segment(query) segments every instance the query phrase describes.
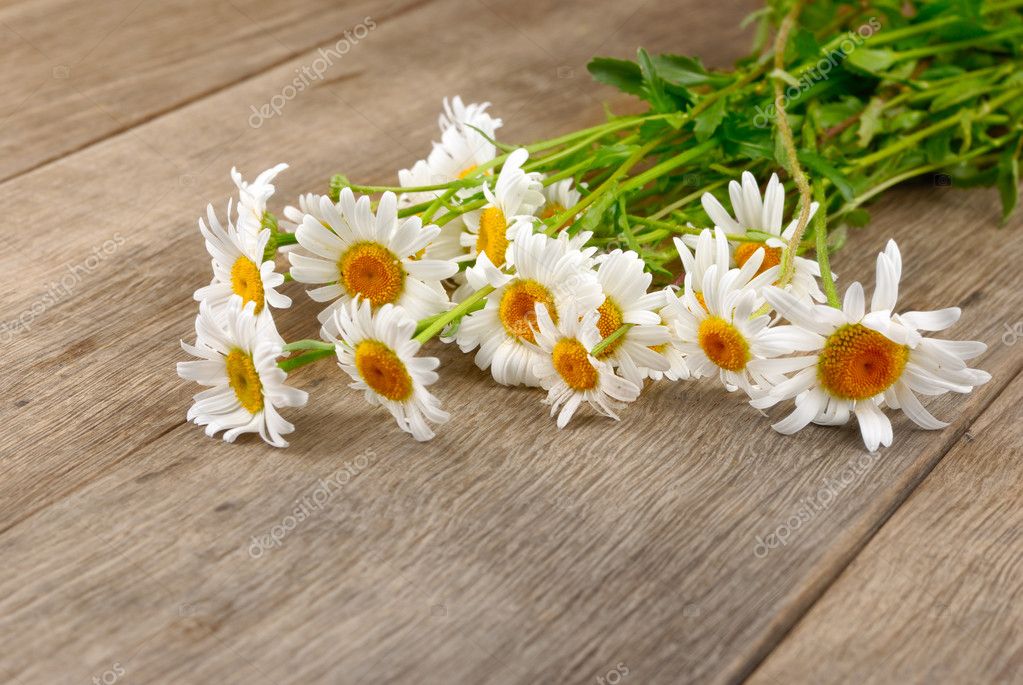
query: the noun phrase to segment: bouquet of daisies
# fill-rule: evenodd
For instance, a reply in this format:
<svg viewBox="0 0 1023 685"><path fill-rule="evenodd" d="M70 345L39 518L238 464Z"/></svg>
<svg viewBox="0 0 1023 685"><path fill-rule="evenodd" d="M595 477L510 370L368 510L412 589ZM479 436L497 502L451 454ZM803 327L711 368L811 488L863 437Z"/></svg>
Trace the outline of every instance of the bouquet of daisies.
<svg viewBox="0 0 1023 685"><path fill-rule="evenodd" d="M751 18L761 27L753 53L730 70L708 70L692 57L638 53L636 62L598 57L588 67L596 79L645 100L649 110L524 146L503 143L490 105L444 100L438 137L427 157L398 172L396 186L363 186L335 174L325 194L307 193L275 215L268 208L282 163L248 183L232 170L238 193L222 222L212 206L198 225L212 259L213 281L197 291L196 343L181 346L196 359L178 364L180 377L202 384L187 418L229 441L248 431L279 447L294 428L278 411L305 405L307 394L287 384L290 371L322 359L333 359L370 404L380 405L416 440L429 440L449 416L429 387L438 380L439 359L422 354L423 345L454 344L499 384L541 388L560 429L583 407L614 419L652 383L715 380L728 392L744 392L753 408L787 407L774 429L788 435L810 424L842 425L855 418L868 450L893 442L889 410L901 410L923 429L943 428L919 397L969 392L990 376L968 365L986 346L934 337L958 321L959 308L905 312L896 307L903 259L894 241L879 255L870 303L860 282L849 283L840 297L828 256L843 245L846 232L868 223L867 203L897 182L942 171L961 185L996 185L1006 219L1016 206L1023 136L1022 0L819 1L774 1ZM292 305L285 288L304 291L318 306L319 338L286 341L276 328L272 311Z"/></svg>

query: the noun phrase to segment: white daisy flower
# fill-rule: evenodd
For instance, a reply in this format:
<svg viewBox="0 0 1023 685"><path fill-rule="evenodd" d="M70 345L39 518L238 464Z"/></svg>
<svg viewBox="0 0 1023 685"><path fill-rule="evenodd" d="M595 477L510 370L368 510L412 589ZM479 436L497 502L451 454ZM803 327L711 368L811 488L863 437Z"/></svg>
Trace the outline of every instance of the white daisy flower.
<svg viewBox="0 0 1023 685"><path fill-rule="evenodd" d="M574 303L566 305L556 324L547 308L538 303L535 312L536 328L535 345L540 351L534 363L534 372L542 387L549 392L544 403L551 405L551 416L558 415L557 424L559 429L566 426L580 405L585 401L600 414L618 420L616 412L626 403L636 400L641 392L639 385L616 375L610 364L596 358L588 352L602 339L597 327L598 312L589 309L581 318Z"/></svg>
<svg viewBox="0 0 1023 685"><path fill-rule="evenodd" d="M681 297L669 297L669 305L674 309L676 332L681 341L678 347L685 353L689 370L695 379L717 373L728 391L741 388L753 398L785 377L781 374L792 369L792 360L776 358L791 352L812 348L815 339L794 326L769 326L771 319L767 314L755 315L764 303L759 290L778 277L778 267L773 267L757 276L764 253L757 251L742 268L720 271L717 264L709 266L699 287L695 284L693 274L686 274L684 290ZM696 298L696 292L702 292L702 298Z"/></svg>
<svg viewBox="0 0 1023 685"><path fill-rule="evenodd" d="M601 339L607 338L624 324L632 324L631 328L610 343L597 356L599 360L611 362L625 378L640 387L644 376L643 369L665 372L670 370L669 360L651 348L667 344L670 338L669 330L661 324L661 318L656 310L664 305L664 294L660 291L647 293L653 276L646 272L644 262L635 252L615 250L598 258L597 278L605 298L598 308L599 318L597 326Z"/></svg>
<svg viewBox="0 0 1023 685"><path fill-rule="evenodd" d="M664 303L669 302L669 298L677 299L677 294L670 288L663 290L664 301L658 311L660 324L668 330L668 342L650 347L653 351L662 356L668 364L668 370L663 372L657 369L641 367L640 372L643 379L649 378L655 381L665 378L671 381L686 380L691 377L682 347L683 342L677 333L677 323L679 315L674 307Z"/></svg>
<svg viewBox="0 0 1023 685"><path fill-rule="evenodd" d="M776 174L772 174L762 198L755 177L748 171L742 173L742 184L732 180L729 184L729 194L735 217L731 216L712 194L706 192L701 199L702 205L716 226L728 233L741 235L752 230L773 235L764 245L754 242L742 242L735 249L735 262L741 267L757 249L762 248L766 251L761 267L762 271L782 262L783 251L798 227L798 216L782 231L785 197L784 189ZM816 261L796 256L794 260L793 276L788 288L799 297L810 297L819 302L827 301L819 286L817 280L821 276L819 266ZM808 222L818 210L818 203L812 201Z"/></svg>
<svg viewBox="0 0 1023 685"><path fill-rule="evenodd" d="M462 216L466 229L461 236L461 244L473 258L482 253L486 254L492 264L499 267L504 264L511 239L509 228L518 216L532 215L544 200L538 173L525 173L521 168L528 158L528 152L521 148L511 153L502 166L493 191L484 184L483 189L489 204L484 208L467 212Z"/></svg>
<svg viewBox="0 0 1023 685"><path fill-rule="evenodd" d="M581 200L581 194L574 184L573 179L569 178L544 186L542 190L545 200L538 213L539 219L544 220L553 217L576 205Z"/></svg>
<svg viewBox="0 0 1023 685"><path fill-rule="evenodd" d="M545 235L522 232L513 243L511 249L516 270L514 275L506 274L490 264L484 252L479 258L487 268L473 272L472 280L478 272L486 282L474 282L473 287L478 288L487 283L496 289L487 296L484 308L468 315L462 320L455 338L464 353L479 347L474 360L480 369L490 369L496 381L508 385L539 385L539 380L533 372L533 363L538 353L536 347L526 343L535 343L536 303L546 306L554 320L559 322L563 309L574 305L576 311L596 309L604 298L595 274L589 269L587 254L570 248L569 241L551 239Z"/></svg>
<svg viewBox="0 0 1023 685"><path fill-rule="evenodd" d="M307 193L299 196L298 201L298 206L289 205L285 207L278 225L281 231L289 233L295 233L306 215L311 215L326 225L325 219L320 212L320 207L322 195L314 193Z"/></svg>
<svg viewBox="0 0 1023 685"><path fill-rule="evenodd" d="M279 173L288 168L287 164L282 163L264 171L251 183L245 182L236 168L232 168L231 173L232 178L238 189L239 195L239 201L237 207L237 230L248 239L256 239L263 227L263 221L269 199L275 193L275 187L271 182Z"/></svg>
<svg viewBox="0 0 1023 685"><path fill-rule="evenodd" d="M490 102L464 104L460 97L456 95L452 99L444 98L443 103L443 110L438 119L439 128L442 132L452 127L459 127L464 128L467 123L485 131L489 137L494 138L494 132L503 125L502 119L490 116L486 111L490 106Z"/></svg>
<svg viewBox="0 0 1023 685"><path fill-rule="evenodd" d="M439 235L440 229L433 225L423 227L418 216L398 220L395 194L383 193L375 214L371 210L369 197L363 196L357 202L350 188L343 188L336 206L326 197L320 199L319 214L306 214L296 232L298 243L307 253L296 251L288 254L294 281L321 286L307 292L316 302L332 302L318 317L321 323L331 318L334 311L356 297L368 300L375 309L389 303L399 306L416 320L444 311L450 304L441 282L457 272L457 266L449 261L417 258L417 254Z"/></svg>
<svg viewBox="0 0 1023 685"><path fill-rule="evenodd" d="M441 141L433 143L433 148L426 160L432 180L429 185L448 182L465 178L479 167L493 161L497 155L496 145L475 129L459 124L449 126L441 132ZM493 140L493 129L487 127L486 121L478 118L461 123L469 123L486 132L489 137Z"/></svg>
<svg viewBox="0 0 1023 685"><path fill-rule="evenodd" d="M312 216L326 225L325 221L319 210L323 195L314 193L308 193L298 196L298 206L286 205L278 222L278 227L281 232L294 234L306 215ZM285 253L291 252L299 247L295 243L278 247L278 252Z"/></svg>
<svg viewBox="0 0 1023 685"><path fill-rule="evenodd" d="M919 331L938 331L950 327L961 316L958 308L893 315L901 273L901 256L893 240L877 259L876 284L868 312L862 285L856 281L847 289L842 309L805 302L779 288L767 287L763 293L780 314L803 331L802 336L817 343L808 349L811 355L793 359L792 377L774 385L768 394L752 403L762 409L795 397L796 410L772 427L784 434L795 433L811 422L828 425L845 424L854 413L867 449L874 452L881 445L890 446L893 436L891 423L881 409L883 405L902 410L914 423L926 429L939 429L948 425L929 414L916 395L939 395L948 392L967 393L990 379L989 373L967 367L965 362L984 352L986 345L973 341L951 341L924 337Z"/></svg>
<svg viewBox="0 0 1023 685"><path fill-rule="evenodd" d="M425 388L438 380L439 359L432 357L417 357L421 344L412 339L417 325L402 309L389 304L374 309L368 301L352 300L335 309L332 316L324 325L321 332L324 339L335 344L339 365L353 380L349 387L364 391L367 402L385 407L392 415L400 428L420 441L432 439L435 435L429 424L442 424L449 420L450 415L442 410L439 400Z"/></svg>
<svg viewBox="0 0 1023 685"><path fill-rule="evenodd" d="M195 322L196 342L194 346L181 341L182 350L199 359L177 363L177 373L182 379L194 381L210 388L195 395L194 402L187 414L188 420L206 428L206 434L212 437L224 430L223 440L233 442L240 434L258 432L264 441L276 447L286 447L289 443L281 436L293 432L294 426L278 414L278 407L303 407L307 401L308 393L285 385L287 375L277 364L283 345L271 318L255 316L255 304L250 302L243 307L241 298L233 297L223 317L215 316L209 302L202 302Z"/></svg>
<svg viewBox="0 0 1023 685"><path fill-rule="evenodd" d="M291 299L275 290L284 283L283 275L276 273L274 261L263 259L266 246L270 238L270 229L263 229L251 240L245 238L229 220L226 229L220 224L212 205L207 205L208 227L201 217L198 224L205 241L206 248L212 257L213 278L210 284L195 291L194 300L207 301L216 314L220 314L225 308L230 298L235 295L239 296L245 304L253 303L255 313L260 316L269 316L269 307L286 308L291 305ZM229 203L227 212L230 217L231 208Z"/></svg>
<svg viewBox="0 0 1023 685"><path fill-rule="evenodd" d="M702 300L702 285L706 273L710 266L716 265L719 275L725 272L730 268L731 260L729 245L723 230L717 228L713 230L704 228L696 238L692 251L687 243L676 236L673 241L683 265L683 274L687 276L692 275L692 285L695 289L694 294L698 300Z"/></svg>

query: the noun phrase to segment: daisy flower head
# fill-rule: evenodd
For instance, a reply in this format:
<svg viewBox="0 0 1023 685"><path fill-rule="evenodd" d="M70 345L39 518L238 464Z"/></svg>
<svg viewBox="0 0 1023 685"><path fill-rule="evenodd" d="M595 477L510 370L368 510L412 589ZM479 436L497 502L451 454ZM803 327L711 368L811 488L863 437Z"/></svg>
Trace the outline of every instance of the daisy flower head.
<svg viewBox="0 0 1023 685"><path fill-rule="evenodd" d="M419 217L398 218L396 196L389 192L383 194L374 214L367 196L356 199L350 188L343 188L336 206L326 197L320 197L319 214L306 214L296 232L297 242L304 250L290 252L291 274L296 282L320 286L307 292L314 301L332 303L318 315L321 324L331 318L334 311L357 297L364 299L375 309L390 304L400 307L416 320L447 310L450 303L440 282L456 273L458 267L448 260L418 259L417 255L439 235L441 229L433 225L423 226Z"/></svg>
<svg viewBox="0 0 1023 685"><path fill-rule="evenodd" d="M263 229L251 240L242 235L229 220L226 229L220 222L212 206L207 205L207 224L201 217L198 223L200 231L204 238L206 247L212 258L213 279L210 284L195 291L194 300L206 301L215 314L222 314L233 295L241 298L243 304L252 303L256 316L269 317L269 307L286 308L291 305L291 299L275 290L284 283L284 276L275 272L275 263L271 260L264 261L264 252L270 237L270 229ZM227 212L230 217L231 208L229 203Z"/></svg>
<svg viewBox="0 0 1023 685"><path fill-rule="evenodd" d="M698 300L702 299L702 285L706 272L712 265L716 265L719 274L728 270L731 264L731 254L728 241L723 230L719 228L702 230L694 242L693 249L681 238L676 237L673 241L683 265L683 274L687 276L692 275L692 284L695 289L694 293Z"/></svg>
<svg viewBox="0 0 1023 685"><path fill-rule="evenodd" d="M636 400L640 393L640 385L615 374L611 364L594 356L589 352L602 340L597 324L600 314L591 309L581 316L575 304L571 303L564 308L556 323L547 307L537 302L535 310L535 346L540 352L534 362L534 373L542 386L548 393L544 403L551 405L551 416L557 415L557 428L564 428L583 402L588 403L597 413L618 420L616 412L626 403Z"/></svg>
<svg viewBox="0 0 1023 685"><path fill-rule="evenodd" d="M514 225L516 217L531 215L544 203L544 196L541 191L542 185L538 174L523 172L522 165L528 160L528 152L521 148L511 153L501 168L493 190L484 184L483 190L488 203L484 208L467 212L462 216L466 229L461 236L461 244L472 258L485 253L492 264L499 267L504 264L507 250L511 241L509 226Z"/></svg>
<svg viewBox="0 0 1023 685"><path fill-rule="evenodd" d="M352 300L335 309L321 331L322 337L335 345L339 365L352 379L351 388L364 391L367 402L385 407L392 415L401 429L420 441L432 439L435 435L429 424L442 424L449 420L450 415L442 409L439 400L426 389L438 379L439 360L434 357L417 357L421 344L413 339L417 323L400 308L388 303L376 309L368 300Z"/></svg>
<svg viewBox="0 0 1023 685"><path fill-rule="evenodd" d="M783 229L785 194L783 186L776 173L772 175L762 197L754 175L743 171L741 184L734 180L729 183L729 196L735 216L731 215L711 193L704 193L701 200L704 209L715 225L730 234L743 235L749 231L756 231L771 235L764 246L755 242L742 242L736 248L734 257L737 265L742 266L757 249L764 249L765 257L761 266L762 271L781 263L784 251L795 232L799 221L797 216ZM818 302L823 302L827 299L816 281L820 276L820 267L816 261L796 256L794 260L794 271L788 288L799 297L809 297ZM811 202L808 222L818 210L818 203Z"/></svg>
<svg viewBox="0 0 1023 685"><path fill-rule="evenodd" d="M608 344L597 356L601 361L609 361L627 379L640 386L645 375L642 369L666 372L670 370L670 362L654 348L669 343L670 331L661 324L661 318L657 311L664 303L664 295L662 291L646 292L652 281L652 274L646 272L644 261L634 252L617 249L598 258L597 276L604 298L598 308L599 318L596 325L601 339L607 338L625 324L632 324L627 330Z"/></svg>
<svg viewBox="0 0 1023 685"><path fill-rule="evenodd" d="M877 258L876 283L868 312L862 285L856 281L847 288L841 309L806 302L779 288L767 287L763 293L781 315L816 341L809 356L795 358L791 377L772 387L768 393L752 403L762 409L789 399L795 399L796 410L772 426L781 433L792 434L809 424L842 425L855 415L865 445L870 452L891 444L893 437L891 422L882 410L884 406L902 410L914 423L925 429L939 429L947 426L924 409L917 395L940 395L947 392L968 393L991 378L987 372L967 367L966 362L986 350L984 343L927 338L921 332L943 331L959 319L959 308L894 314L903 263L896 244L892 240Z"/></svg>
<svg viewBox="0 0 1023 685"><path fill-rule="evenodd" d="M433 184L463 179L480 167L494 160L497 154L496 146L491 141L494 137L493 119L475 109L471 119L448 119L448 125L444 127L446 114L441 115L442 130L440 142L434 142L433 147L426 160ZM485 136L479 131L485 131Z"/></svg>
<svg viewBox="0 0 1023 685"><path fill-rule="evenodd" d="M439 116L438 122L440 130L443 132L452 127L463 128L470 126L483 130L490 138L494 138L494 132L503 125L502 119L491 116L487 111L490 106L490 102L464 104L459 95L449 99L445 97L443 101L443 110Z"/></svg>
<svg viewBox="0 0 1023 685"><path fill-rule="evenodd" d="M542 190L545 200L538 212L539 219L545 220L553 217L576 205L581 200L581 194L575 185L573 179L569 178L544 186Z"/></svg>
<svg viewBox="0 0 1023 685"><path fill-rule="evenodd" d="M177 364L177 373L182 379L194 381L209 388L195 395L187 416L188 420L206 428L205 433L211 437L222 430L224 441L232 442L241 434L258 432L264 441L276 447L286 447L289 443L281 436L293 432L294 427L277 412L279 407L303 407L307 400L307 393L285 385L287 374L276 363L283 352L281 340L270 317L257 317L253 301L243 305L240 297L233 297L223 316L216 316L209 302L202 302L195 322L196 342L194 346L181 341L183 350L198 359Z"/></svg>
<svg viewBox="0 0 1023 685"><path fill-rule="evenodd" d="M308 193L298 196L297 206L289 205L285 206L278 224L280 231L287 233L294 234L306 215L311 215L325 225L325 221L320 211L321 200L323 196L315 193ZM295 250L298 246L293 244L278 247L279 252L286 253Z"/></svg>
<svg viewBox="0 0 1023 685"><path fill-rule="evenodd" d="M260 173L254 181L250 183L245 182L236 168L232 168L231 173L232 178L238 189L239 199L237 206L237 229L248 239L255 239L262 229L268 201L275 191L275 187L271 182L278 174L288 168L287 164L282 163Z"/></svg>
<svg viewBox="0 0 1023 685"><path fill-rule="evenodd" d="M689 370L695 379L717 374L728 391L741 388L753 398L783 378L783 373L791 368L791 360L777 358L787 353L812 347L816 340L793 326L770 326L771 316L759 313L764 302L760 293L763 287L777 278L779 267L775 266L757 275L764 253L758 250L742 268L721 270L716 263L708 267L698 288L693 274L687 272L682 297L669 295L669 306L674 309L673 319L679 340L678 348L685 353Z"/></svg>
<svg viewBox="0 0 1023 685"><path fill-rule="evenodd" d="M641 378L657 381L665 378L671 381L687 380L691 377L682 347L683 342L677 332L677 324L679 315L675 307L671 306L670 301L678 297L673 288L669 287L661 292L664 296L661 307L657 311L660 323L667 331L667 341L661 344L655 345L649 348L664 358L668 366L666 372L654 368L640 367Z"/></svg>
<svg viewBox="0 0 1023 685"><path fill-rule="evenodd" d="M569 241L553 239L543 234L523 230L513 242L510 252L515 265L515 274L508 274L490 264L484 252L479 259L487 267L467 274L472 281L479 272L486 281L472 283L476 289L486 284L495 288L487 297L484 308L466 316L457 330L456 339L463 353L478 348L474 361L480 369L490 369L495 380L501 384L538 386L539 382L533 371L533 363L539 352L535 345L536 308L538 303L545 307L553 321L560 321L563 311L573 305L576 311L596 310L604 299L599 282L590 268L587 254L571 247Z"/></svg>

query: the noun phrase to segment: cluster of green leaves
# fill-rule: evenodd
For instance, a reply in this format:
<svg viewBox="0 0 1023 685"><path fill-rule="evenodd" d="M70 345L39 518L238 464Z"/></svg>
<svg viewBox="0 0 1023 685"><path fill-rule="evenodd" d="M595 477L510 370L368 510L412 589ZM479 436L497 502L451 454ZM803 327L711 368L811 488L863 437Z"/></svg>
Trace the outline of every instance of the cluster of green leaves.
<svg viewBox="0 0 1023 685"><path fill-rule="evenodd" d="M599 81L644 100L653 114L634 127L616 131L569 155L559 155L549 168L539 156L532 167L549 172L573 168L577 179L609 195L588 205L580 226L597 232L598 242L638 249L654 272L670 275L664 264L672 256L665 239L689 225L709 225L698 199L702 191L723 195L728 182L747 169L762 178L788 166L775 123L773 79L781 79L785 87L784 106L795 134L799 161L810 176L823 179L833 248L840 246L846 227L863 225L870 219L863 206L891 185L917 177L928 177L938 186L996 185L1001 193L1003 221L1018 205L1019 163L1023 133L1023 18L1020 0L916 0L908 5L901 0L817 0L803 9L784 52L785 71L773 71L770 51L763 40L788 9L787 2L774 2L751 19L761 24L754 53L727 70L708 70L695 58L678 55L650 55L641 49L635 61L600 57L588 64L591 74ZM625 159L649 143L655 143L643 164L664 167L664 171L639 188L623 180L610 189L601 185ZM701 155L676 166L664 163L699 145L710 147Z"/></svg>

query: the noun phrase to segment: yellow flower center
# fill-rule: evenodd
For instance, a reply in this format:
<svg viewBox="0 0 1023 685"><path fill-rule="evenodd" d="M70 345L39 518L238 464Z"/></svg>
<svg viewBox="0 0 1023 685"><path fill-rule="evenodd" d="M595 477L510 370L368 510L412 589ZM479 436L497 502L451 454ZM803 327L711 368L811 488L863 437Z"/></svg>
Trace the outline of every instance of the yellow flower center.
<svg viewBox="0 0 1023 685"><path fill-rule="evenodd" d="M255 302L255 313L260 313L264 306L264 293L259 268L254 262L246 257L242 256L236 260L231 269L231 283L233 292L241 297L244 303Z"/></svg>
<svg viewBox="0 0 1023 685"><path fill-rule="evenodd" d="M711 316L702 321L698 330L698 342L701 348L711 361L719 367L730 371L737 372L743 370L750 359L749 347L744 337L736 328L721 317Z"/></svg>
<svg viewBox="0 0 1023 685"><path fill-rule="evenodd" d="M609 297L605 297L604 302L597 308L600 315L597 325L598 331L602 339L606 338L623 325L623 313L620 307ZM597 356L601 359L605 359L613 353L615 349L621 345L625 336L620 336L604 348Z"/></svg>
<svg viewBox="0 0 1023 685"><path fill-rule="evenodd" d="M565 211L566 208L556 202L549 202L542 210L539 217L544 220L551 218Z"/></svg>
<svg viewBox="0 0 1023 685"><path fill-rule="evenodd" d="M355 351L355 364L362 380L377 394L394 401L404 401L411 397L413 390L413 381L404 364L393 350L381 342L374 340L365 340L357 344Z"/></svg>
<svg viewBox="0 0 1023 685"><path fill-rule="evenodd" d="M381 244L373 242L360 242L351 246L339 259L340 283L351 296L359 295L370 301L374 307L396 302L403 291L405 272L399 259Z"/></svg>
<svg viewBox="0 0 1023 685"><path fill-rule="evenodd" d="M236 348L230 351L226 359L226 369L229 385L233 389L240 404L251 414L256 414L263 409L264 404L262 384L250 354Z"/></svg>
<svg viewBox="0 0 1023 685"><path fill-rule="evenodd" d="M704 296L702 291L695 291L694 294L695 299L696 299L705 312L709 312L708 308L706 304Z"/></svg>
<svg viewBox="0 0 1023 685"><path fill-rule="evenodd" d="M486 253L491 262L496 266L502 266L505 260L505 255L509 242L506 236L507 230L507 222L503 212L499 207L490 206L481 211L476 248L478 253Z"/></svg>
<svg viewBox="0 0 1023 685"><path fill-rule="evenodd" d="M577 339L564 338L557 342L552 351L552 364L559 375L569 387L575 390L589 390L596 387L598 380L598 373L596 368L589 362L587 350Z"/></svg>
<svg viewBox="0 0 1023 685"><path fill-rule="evenodd" d="M538 282L531 280L515 280L507 286L499 304L499 317L507 333L512 336L535 344L533 328L536 324L535 303L543 303L552 319L557 324L558 318L552 294Z"/></svg>
<svg viewBox="0 0 1023 685"><path fill-rule="evenodd" d="M848 324L839 328L827 338L818 362L818 377L821 384L831 395L848 400L863 400L876 396L891 386L900 378L909 357L909 347L895 343L880 333L859 324Z"/></svg>
<svg viewBox="0 0 1023 685"><path fill-rule="evenodd" d="M750 242L744 242L737 247L735 253L735 260L737 265L741 268L757 250L762 248L765 252L763 261L756 274L759 275L771 268L781 263L782 252L782 248L778 247L770 247L760 243Z"/></svg>
<svg viewBox="0 0 1023 685"><path fill-rule="evenodd" d="M464 178L475 171L479 166L475 164L472 164L461 171L456 175L459 180L464 179Z"/></svg>

